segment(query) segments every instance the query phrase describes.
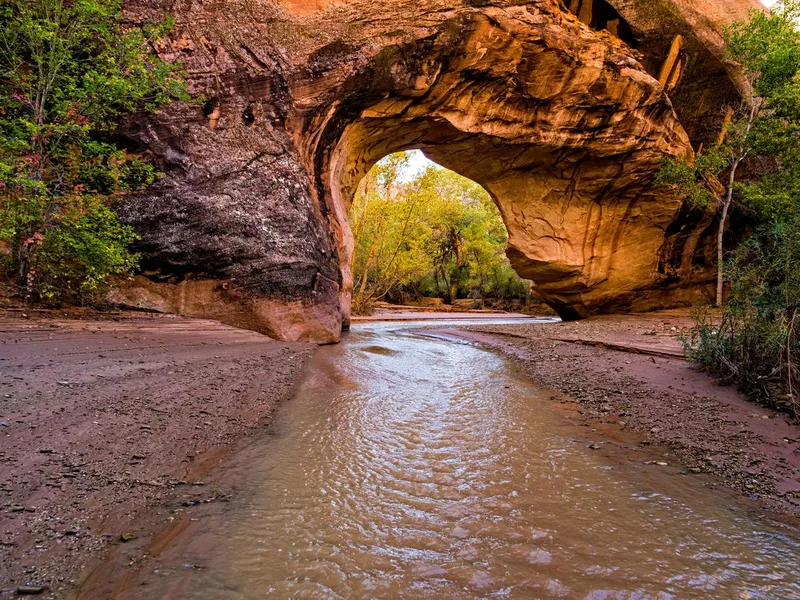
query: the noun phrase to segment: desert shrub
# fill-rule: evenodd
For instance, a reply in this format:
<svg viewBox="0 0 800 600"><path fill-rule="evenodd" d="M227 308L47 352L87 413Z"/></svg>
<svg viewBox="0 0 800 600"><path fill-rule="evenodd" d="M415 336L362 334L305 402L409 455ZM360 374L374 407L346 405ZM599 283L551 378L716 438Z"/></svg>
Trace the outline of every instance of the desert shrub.
<svg viewBox="0 0 800 600"><path fill-rule="evenodd" d="M767 406L798 412L798 364L800 360L800 340L798 336L798 309L800 305L800 226L794 221L762 228L742 246L728 264L726 269L730 283L729 297L720 315L715 320L705 311L698 314L690 338L685 341L689 357L702 365L724 383L734 384L751 398Z"/></svg>

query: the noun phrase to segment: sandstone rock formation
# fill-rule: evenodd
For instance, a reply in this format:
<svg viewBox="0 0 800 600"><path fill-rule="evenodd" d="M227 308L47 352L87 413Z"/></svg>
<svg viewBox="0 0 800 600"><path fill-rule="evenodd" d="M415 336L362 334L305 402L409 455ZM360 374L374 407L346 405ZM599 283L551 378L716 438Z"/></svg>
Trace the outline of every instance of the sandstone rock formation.
<svg viewBox="0 0 800 600"><path fill-rule="evenodd" d="M336 341L349 320L351 236L346 212L359 181L376 161L395 150L422 149L431 159L483 185L496 200L510 233L509 255L520 274L535 281L542 296L564 317L575 318L609 310L639 310L690 302L702 295L712 276L713 261L707 240L712 217L684 213L680 199L650 187L654 172L665 156L690 156L699 144L714 143L724 116L711 109L738 98L736 67L723 61L721 26L758 6L756 0L398 0L126 0L126 17L131 25L172 15L177 23L170 41L157 49L165 58L183 61L192 90L204 94L204 105L177 105L155 115L136 115L124 128L132 146L153 155L168 176L146 194L130 200L120 214L141 233L145 272L123 295L129 302L218 319L285 339Z"/></svg>

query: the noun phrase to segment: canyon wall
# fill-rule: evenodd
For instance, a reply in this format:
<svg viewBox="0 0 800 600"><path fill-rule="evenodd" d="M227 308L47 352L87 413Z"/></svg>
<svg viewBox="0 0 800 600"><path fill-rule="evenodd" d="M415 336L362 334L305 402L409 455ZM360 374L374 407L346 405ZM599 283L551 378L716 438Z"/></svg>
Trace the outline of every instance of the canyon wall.
<svg viewBox="0 0 800 600"><path fill-rule="evenodd" d="M334 342L349 322L352 240L346 212L359 181L377 160L392 152L418 148L435 161L483 185L496 200L510 233L508 254L519 274L535 281L542 297L567 319L616 310L641 310L702 302L713 278L713 215L685 211L681 199L651 185L653 175L665 156L691 157L700 145L716 143L727 104L737 103L743 85L734 66L723 59L721 27L759 5L753 0L468 0L131 0L125 3L126 20L132 25L174 16L176 24L171 37L155 49L165 58L183 62L191 90L203 97L197 104L176 104L154 115L133 115L122 129L132 149L150 155L167 175L146 193L128 200L119 214L142 235L143 274L118 296L125 303L217 319L282 338Z"/></svg>

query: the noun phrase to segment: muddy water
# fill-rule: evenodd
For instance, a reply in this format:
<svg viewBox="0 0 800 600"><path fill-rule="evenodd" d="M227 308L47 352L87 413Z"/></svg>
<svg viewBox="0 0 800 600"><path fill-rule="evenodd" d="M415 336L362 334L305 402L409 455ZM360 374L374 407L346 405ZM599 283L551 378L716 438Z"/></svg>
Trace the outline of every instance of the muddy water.
<svg viewBox="0 0 800 600"><path fill-rule="evenodd" d="M179 597L202 599L289 598L579 598L583 599L706 598L800 598L800 537L787 525L756 518L726 492L705 488L701 478L681 475L677 468L646 465L639 455L628 461L611 459L606 451L589 449L592 432L571 419L546 394L522 378L502 357L472 346L415 334L407 323L360 325L342 345L321 349L296 399L281 408L271 433L245 466L253 489L232 503L228 511L206 524L214 543L184 561L203 566L184 576Z"/></svg>

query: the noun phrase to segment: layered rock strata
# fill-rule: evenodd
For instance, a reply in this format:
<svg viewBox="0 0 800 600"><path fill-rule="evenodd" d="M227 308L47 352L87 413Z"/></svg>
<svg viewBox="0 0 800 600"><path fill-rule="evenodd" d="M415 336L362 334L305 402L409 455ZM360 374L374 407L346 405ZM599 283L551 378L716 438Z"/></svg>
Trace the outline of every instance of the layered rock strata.
<svg viewBox="0 0 800 600"><path fill-rule="evenodd" d="M654 173L664 156L690 157L700 144L714 143L724 116L711 108L735 102L741 89L735 68L723 61L721 25L745 16L756 0L572 0L564 4L555 0L250 0L200 1L130 0L125 14L132 25L171 16L177 21L171 39L157 50L163 57L183 62L192 91L204 94L202 104L173 106L159 114L133 117L123 130L134 148L151 153L167 176L146 194L130 199L119 213L141 233L145 273L123 295L127 302L221 320L282 338L335 342L349 319L352 239L346 213L358 183L376 161L395 150L420 149L435 161L483 185L496 200L510 233L509 255L518 273L535 281L542 297L567 319L614 310L642 310L691 302L701 299L712 276L711 217L685 213L680 199L650 185Z"/></svg>

